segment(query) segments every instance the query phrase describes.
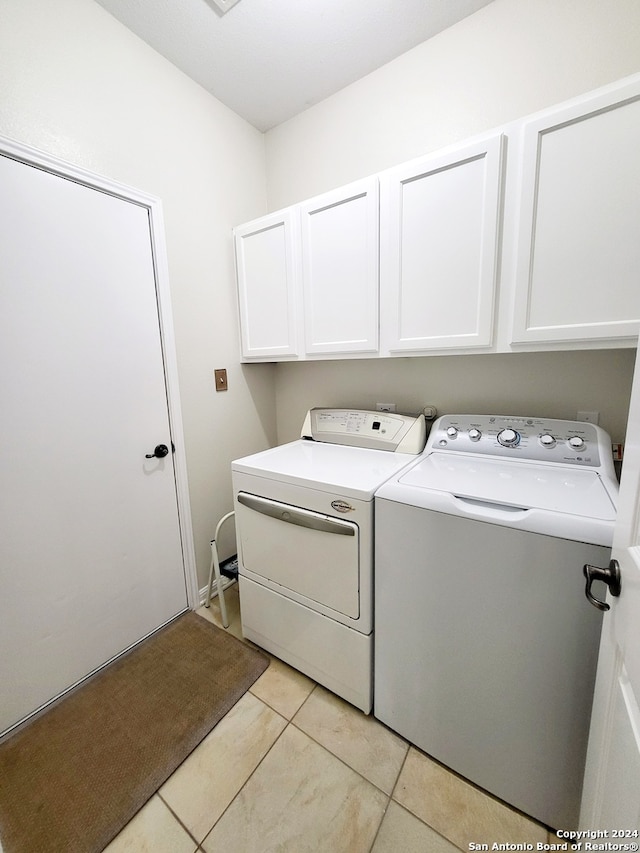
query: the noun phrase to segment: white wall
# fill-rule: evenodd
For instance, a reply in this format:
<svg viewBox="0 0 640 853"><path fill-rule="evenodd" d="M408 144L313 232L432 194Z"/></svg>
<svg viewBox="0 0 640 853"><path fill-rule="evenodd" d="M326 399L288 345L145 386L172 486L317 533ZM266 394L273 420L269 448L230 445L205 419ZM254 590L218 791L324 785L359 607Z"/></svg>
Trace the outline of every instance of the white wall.
<svg viewBox="0 0 640 853"><path fill-rule="evenodd" d="M600 351L492 354L350 361L346 362L287 363L278 367L277 399L278 403L278 440L284 442L298 438L305 413L311 406L374 408L377 402L396 402L399 412L419 413L426 404L434 404L441 413L473 413L526 415L574 419L578 411L600 411L600 425L610 433L613 441L622 442L624 438L635 355L635 350L622 349L605 352Z"/></svg>
<svg viewBox="0 0 640 853"><path fill-rule="evenodd" d="M640 3L636 0L495 0L476 13L266 134L268 207L274 210L467 138L609 83L640 70Z"/></svg>
<svg viewBox="0 0 640 853"><path fill-rule="evenodd" d="M268 202L271 211L499 126L614 81L640 70L640 3L636 0L496 0L481 10L366 77L266 134ZM279 442L294 438L308 405L369 406L382 398L411 411L430 401L442 411L504 412L574 418L578 410L600 410L603 424L617 442L623 439L633 367L632 352L603 351L579 354L513 354L290 364L278 365L276 385Z"/></svg>
<svg viewBox="0 0 640 853"><path fill-rule="evenodd" d="M204 585L209 564L209 542L218 518L231 508L230 460L275 442L274 381L271 365L255 365L245 369L239 366L231 226L266 212L264 137L158 55L91 0L0 0L0 133L98 173L158 196L163 202L195 540L200 586ZM223 367L228 369L229 391L215 393L212 370Z"/></svg>

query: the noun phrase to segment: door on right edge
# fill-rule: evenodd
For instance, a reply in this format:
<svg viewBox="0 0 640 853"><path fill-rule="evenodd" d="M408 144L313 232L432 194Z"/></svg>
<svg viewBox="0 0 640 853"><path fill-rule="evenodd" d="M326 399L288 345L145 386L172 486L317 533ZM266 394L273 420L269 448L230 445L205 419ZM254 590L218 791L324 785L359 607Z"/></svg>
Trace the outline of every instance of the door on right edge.
<svg viewBox="0 0 640 853"><path fill-rule="evenodd" d="M622 580L621 593L618 598L607 597L612 609L604 616L580 823L581 829L608 830L607 842L638 845L640 832L640 358L637 357L627 430L625 455L612 557L619 562Z"/></svg>

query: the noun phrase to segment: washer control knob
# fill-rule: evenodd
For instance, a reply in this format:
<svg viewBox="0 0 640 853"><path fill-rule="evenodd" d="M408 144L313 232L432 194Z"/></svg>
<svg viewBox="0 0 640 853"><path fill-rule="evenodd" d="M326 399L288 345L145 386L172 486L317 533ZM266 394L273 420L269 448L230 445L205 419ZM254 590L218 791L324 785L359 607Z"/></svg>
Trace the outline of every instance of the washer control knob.
<svg viewBox="0 0 640 853"><path fill-rule="evenodd" d="M476 428L470 428L468 435L471 441L475 442L479 441L482 436L481 431Z"/></svg>
<svg viewBox="0 0 640 853"><path fill-rule="evenodd" d="M540 435L539 441L542 446L546 448L553 448L556 444L556 440L553 435L548 433Z"/></svg>
<svg viewBox="0 0 640 853"><path fill-rule="evenodd" d="M569 439L568 444L571 449L578 451L583 450L586 446L585 441L579 436L574 436Z"/></svg>
<svg viewBox="0 0 640 853"><path fill-rule="evenodd" d="M497 437L500 444L506 447L514 447L518 445L520 441L520 434L516 431L510 428L507 428L500 431Z"/></svg>
<svg viewBox="0 0 640 853"><path fill-rule="evenodd" d="M454 439L458 436L458 430L455 426L451 426L446 429L446 434L449 438Z"/></svg>

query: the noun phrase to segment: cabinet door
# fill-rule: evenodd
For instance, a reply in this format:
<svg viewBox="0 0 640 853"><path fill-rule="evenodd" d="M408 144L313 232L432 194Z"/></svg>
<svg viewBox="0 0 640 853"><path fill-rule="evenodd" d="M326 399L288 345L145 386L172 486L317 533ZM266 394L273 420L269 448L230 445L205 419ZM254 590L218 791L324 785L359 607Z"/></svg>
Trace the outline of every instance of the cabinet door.
<svg viewBox="0 0 640 853"><path fill-rule="evenodd" d="M516 275L516 294L512 342L567 341L636 338L640 313L640 75L634 81L608 88L596 95L527 122L524 127L524 148Z"/></svg>
<svg viewBox="0 0 640 853"><path fill-rule="evenodd" d="M294 358L299 354L297 313L299 280L299 263L297 218L294 209L290 208L237 227L234 231L242 352L243 360L276 360Z"/></svg>
<svg viewBox="0 0 640 853"><path fill-rule="evenodd" d="M492 344L497 270L502 149L502 135L497 135L449 153L426 158L389 171L381 177L381 243L380 276L382 350L391 354L458 348L486 347Z"/></svg>
<svg viewBox="0 0 640 853"><path fill-rule="evenodd" d="M375 177L352 184L299 205L301 223L305 345L306 354L376 353L378 348L378 181Z"/></svg>

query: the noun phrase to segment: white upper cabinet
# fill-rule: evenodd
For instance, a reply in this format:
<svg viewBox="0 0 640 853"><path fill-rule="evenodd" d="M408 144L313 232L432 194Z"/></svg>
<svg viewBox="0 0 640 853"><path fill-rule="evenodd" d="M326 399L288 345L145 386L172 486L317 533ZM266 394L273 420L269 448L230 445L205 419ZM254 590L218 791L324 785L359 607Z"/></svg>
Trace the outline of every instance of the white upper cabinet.
<svg viewBox="0 0 640 853"><path fill-rule="evenodd" d="M242 355L244 360L287 360L299 356L300 326L298 317L300 294L299 237L297 211L290 208L264 217L234 229Z"/></svg>
<svg viewBox="0 0 640 853"><path fill-rule="evenodd" d="M350 185L298 205L300 217L301 238L305 351L307 355L323 354L376 353L378 346L378 179L374 177Z"/></svg>
<svg viewBox="0 0 640 853"><path fill-rule="evenodd" d="M519 231L517 241L512 343L602 341L626 338L633 342L638 333L640 314L640 80L639 76L563 107L551 110L524 124Z"/></svg>
<svg viewBox="0 0 640 853"><path fill-rule="evenodd" d="M448 152L409 163L380 175L381 240L380 276L381 354L419 353L427 351L489 347L493 342L494 317L497 285L503 139L501 133Z"/></svg>
<svg viewBox="0 0 640 853"><path fill-rule="evenodd" d="M450 353L635 346L640 326L640 78L639 74L462 144L413 161L269 215L234 230L235 239L243 361L259 361L416 355Z"/></svg>

